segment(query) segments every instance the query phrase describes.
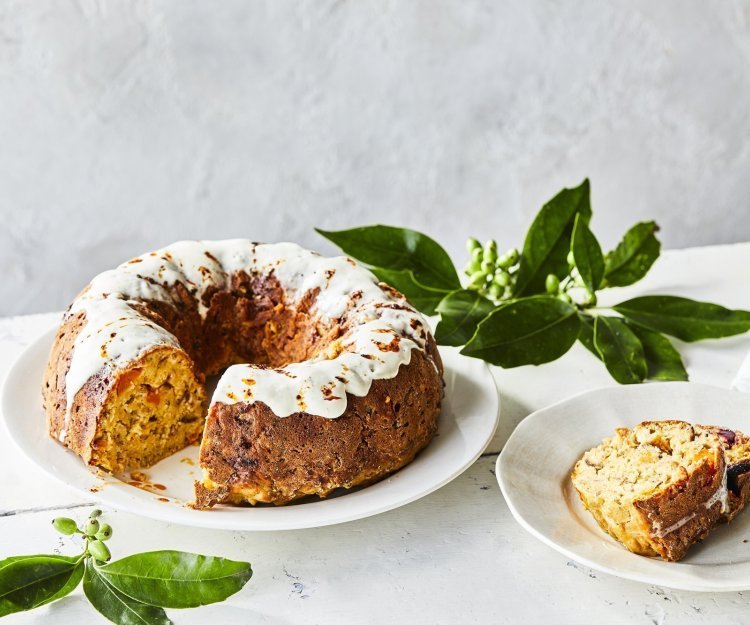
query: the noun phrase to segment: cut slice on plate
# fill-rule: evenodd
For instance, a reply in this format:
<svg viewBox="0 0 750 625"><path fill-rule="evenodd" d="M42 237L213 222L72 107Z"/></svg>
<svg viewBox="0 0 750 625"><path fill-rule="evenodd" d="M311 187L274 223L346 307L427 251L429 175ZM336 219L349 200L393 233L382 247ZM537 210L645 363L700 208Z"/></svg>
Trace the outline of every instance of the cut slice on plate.
<svg viewBox="0 0 750 625"><path fill-rule="evenodd" d="M719 521L728 517L730 510L727 489L727 476L724 443L718 433L709 428L692 425L683 421L656 421L640 423L632 429L618 428L615 435L585 453L575 466L571 478L585 508L591 512L600 527L634 553L660 557L674 562L684 557L691 545L704 538Z"/></svg>

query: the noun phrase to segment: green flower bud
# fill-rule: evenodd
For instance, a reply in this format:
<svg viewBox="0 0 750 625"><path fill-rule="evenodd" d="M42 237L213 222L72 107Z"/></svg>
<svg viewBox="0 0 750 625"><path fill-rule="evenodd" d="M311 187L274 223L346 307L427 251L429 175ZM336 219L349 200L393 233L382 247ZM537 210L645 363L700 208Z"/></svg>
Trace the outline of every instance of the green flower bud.
<svg viewBox="0 0 750 625"><path fill-rule="evenodd" d="M471 275L481 270L481 263L475 260L471 260L468 264L465 269L466 275Z"/></svg>
<svg viewBox="0 0 750 625"><path fill-rule="evenodd" d="M486 274L481 271L479 271L472 274L469 281L471 285L477 286L482 284L482 283L486 282Z"/></svg>
<svg viewBox="0 0 750 625"><path fill-rule="evenodd" d="M498 259L498 264L501 268L508 269L518 263L519 257L518 251L514 248L509 250Z"/></svg>
<svg viewBox="0 0 750 625"><path fill-rule="evenodd" d="M473 253L475 249L482 248L481 243L475 238L471 237L467 239L466 246L468 252Z"/></svg>
<svg viewBox="0 0 750 625"><path fill-rule="evenodd" d="M103 561L107 561L111 558L111 554L108 548L105 543L98 539L94 539L88 543L88 551L96 560Z"/></svg>
<svg viewBox="0 0 750 625"><path fill-rule="evenodd" d="M111 525L104 523L100 525L99 531L95 534L95 538L101 541L105 541L111 538L113 531Z"/></svg>
<svg viewBox="0 0 750 625"><path fill-rule="evenodd" d="M555 294L559 289L560 282L556 275L550 273L546 278L545 284L545 288L548 294Z"/></svg>
<svg viewBox="0 0 750 625"><path fill-rule="evenodd" d="M99 522L95 519L89 518L84 527L84 533L88 536L94 536L99 530L100 526Z"/></svg>
<svg viewBox="0 0 750 625"><path fill-rule="evenodd" d="M100 515L101 517L102 512L100 509L95 509L90 513L89 518L98 518Z"/></svg>
<svg viewBox="0 0 750 625"><path fill-rule="evenodd" d="M571 268L576 265L575 264L574 256L572 250L568 252L567 257L567 262L569 267Z"/></svg>
<svg viewBox="0 0 750 625"><path fill-rule="evenodd" d="M510 275L506 272L499 272L495 274L493 279L493 283L501 287L505 287L509 285L510 281Z"/></svg>
<svg viewBox="0 0 750 625"><path fill-rule="evenodd" d="M481 262L481 261L483 257L483 250L481 246L478 247L472 250L471 257L472 255L472 261L474 261Z"/></svg>
<svg viewBox="0 0 750 625"><path fill-rule="evenodd" d="M52 520L52 524L56 531L64 535L70 535L74 534L78 530L76 522L73 519L65 517L58 517Z"/></svg>
<svg viewBox="0 0 750 625"><path fill-rule="evenodd" d="M488 274L493 273L495 269L495 265L491 262L486 260L483 260L480 266L481 270L483 273Z"/></svg>
<svg viewBox="0 0 750 625"><path fill-rule="evenodd" d="M498 300L503 296L504 288L496 283L493 282L490 286L488 291L490 296L494 299Z"/></svg>
<svg viewBox="0 0 750 625"><path fill-rule="evenodd" d="M567 303L570 304L572 303L572 299L570 295L568 293L562 292L557 295L557 298L562 301Z"/></svg>

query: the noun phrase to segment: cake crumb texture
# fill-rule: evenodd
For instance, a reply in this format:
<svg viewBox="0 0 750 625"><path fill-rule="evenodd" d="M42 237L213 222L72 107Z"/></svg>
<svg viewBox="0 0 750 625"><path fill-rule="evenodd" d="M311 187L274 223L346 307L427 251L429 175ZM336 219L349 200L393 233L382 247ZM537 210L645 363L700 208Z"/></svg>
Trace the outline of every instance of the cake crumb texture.
<svg viewBox="0 0 750 625"><path fill-rule="evenodd" d="M617 428L615 435L585 453L575 466L571 478L584 506L593 516L601 528L634 553L675 561L684 557L691 545L705 538L717 523L730 521L745 505L750 487L747 477L750 470L750 444L743 433L679 421L646 421L631 429Z"/></svg>

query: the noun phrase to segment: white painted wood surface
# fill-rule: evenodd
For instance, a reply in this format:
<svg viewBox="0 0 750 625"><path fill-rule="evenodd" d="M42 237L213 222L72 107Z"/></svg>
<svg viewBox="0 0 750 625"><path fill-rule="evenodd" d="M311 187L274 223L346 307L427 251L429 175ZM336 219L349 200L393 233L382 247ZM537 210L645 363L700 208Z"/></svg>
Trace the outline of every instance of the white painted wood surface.
<svg viewBox="0 0 750 625"><path fill-rule="evenodd" d="M487 453L457 480L429 496L400 509L360 521L314 530L256 533L216 532L169 525L110 510L104 512L116 531L110 545L116 557L143 550L170 548L196 551L252 561L256 574L244 590L222 605L169 613L176 623L272 623L276 624L501 623L688 623L748 623L750 593L705 594L681 592L629 582L581 568L531 537L514 522L503 500L493 474L497 454L515 425L533 410L593 387L613 384L601 365L580 346L557 362L538 368L494 369L503 405L500 428ZM0 436L0 556L56 550L71 554L76 548L70 539L58 537L48 523L64 509L81 520L93 505L36 469L13 447L3 432ZM604 304L639 293L662 292L715 301L731 307L750 308L750 291L747 287L750 244L667 252L638 288L611 290ZM750 345L747 336L681 347L692 380L728 387ZM24 346L60 319L57 313L0 319L0 381ZM7 617L6 623L106 623L85 601L79 592L40 610Z"/></svg>

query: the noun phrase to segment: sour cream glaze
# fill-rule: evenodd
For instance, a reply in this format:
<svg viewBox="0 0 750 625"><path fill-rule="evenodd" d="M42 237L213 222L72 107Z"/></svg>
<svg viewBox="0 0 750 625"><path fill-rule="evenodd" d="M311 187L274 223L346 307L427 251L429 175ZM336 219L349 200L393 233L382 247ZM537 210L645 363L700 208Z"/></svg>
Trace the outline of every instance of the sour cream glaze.
<svg viewBox="0 0 750 625"><path fill-rule="evenodd" d="M209 287L228 290L232 275L241 271L275 276L285 292L286 304L294 306L307 292L319 290L311 311L328 321L347 317L347 332L314 359L273 369L247 364L230 366L221 377L210 403L264 402L279 418L302 412L331 419L341 416L347 407L346 394L366 396L373 380L395 378L401 365L410 363L412 349L425 350L427 335L425 320L404 299L378 284L376 277L347 257L326 258L292 243L259 244L239 239L222 241L183 241L133 259L96 277L66 312L66 318L84 311L87 323L76 338L69 369L65 377L66 419L59 439L64 442L74 398L90 377L104 370L115 371L158 345L179 346L175 336L140 313L135 303L145 300L173 302L173 286L181 282L196 299L201 316L208 310L202 297Z"/></svg>

